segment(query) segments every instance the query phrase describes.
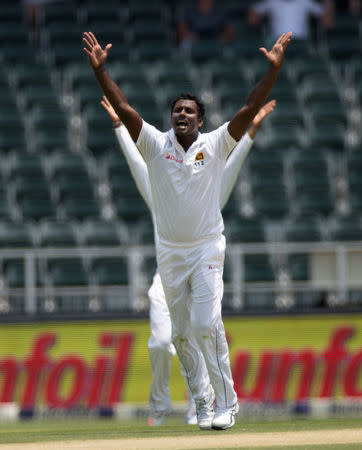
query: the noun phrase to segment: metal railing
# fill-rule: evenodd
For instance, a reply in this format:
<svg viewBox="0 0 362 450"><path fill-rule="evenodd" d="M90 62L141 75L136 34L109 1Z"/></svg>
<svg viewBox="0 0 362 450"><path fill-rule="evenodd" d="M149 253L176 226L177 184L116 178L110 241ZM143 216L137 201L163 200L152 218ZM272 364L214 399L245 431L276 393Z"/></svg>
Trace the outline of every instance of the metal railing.
<svg viewBox="0 0 362 450"><path fill-rule="evenodd" d="M3 276L0 287L0 314L4 315L14 312L13 305L19 304L18 313L33 317L41 313L50 314L57 312L92 313L126 311L137 313L147 311L148 307L147 291L150 283L150 274L145 272L145 259L155 257L154 246L120 246L116 247L97 247L4 249L0 250L0 264L2 268L8 260L22 260L24 264L24 286L10 287ZM327 297L327 306L354 304L358 306L362 304L362 242L351 242L285 243L231 244L227 245L227 263L225 269L229 272L225 284L224 307L235 312L265 308L271 310L299 308L295 299L298 295L306 299L320 295ZM53 259L70 258L79 258L84 262L102 258L124 258L127 263L127 285L101 286L90 279L89 284L81 286L53 286L50 281L38 284L38 271ZM245 255L268 254L275 276L274 281L245 281ZM308 278L301 280L293 280L288 265L290 256L305 254L308 262ZM304 307L314 307L306 301Z"/></svg>

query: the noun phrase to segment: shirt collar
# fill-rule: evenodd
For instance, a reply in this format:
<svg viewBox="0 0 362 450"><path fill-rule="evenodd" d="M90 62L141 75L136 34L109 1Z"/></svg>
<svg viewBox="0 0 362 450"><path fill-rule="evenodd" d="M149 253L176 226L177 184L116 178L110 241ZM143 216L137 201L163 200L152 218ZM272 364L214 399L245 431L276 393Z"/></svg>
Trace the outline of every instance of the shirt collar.
<svg viewBox="0 0 362 450"><path fill-rule="evenodd" d="M167 133L168 135L168 137L177 150L182 152L185 153L185 151L177 139L174 131L172 127ZM199 146L204 142L204 137L202 133L198 132L198 136L196 140L192 145L191 147L196 145Z"/></svg>

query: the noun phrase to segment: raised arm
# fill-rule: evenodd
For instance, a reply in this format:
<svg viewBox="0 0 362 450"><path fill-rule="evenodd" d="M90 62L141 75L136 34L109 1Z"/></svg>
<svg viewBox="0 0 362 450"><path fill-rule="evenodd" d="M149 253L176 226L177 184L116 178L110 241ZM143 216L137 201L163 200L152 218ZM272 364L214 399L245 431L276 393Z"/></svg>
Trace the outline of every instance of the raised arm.
<svg viewBox="0 0 362 450"><path fill-rule="evenodd" d="M83 40L86 46L83 50L88 55L90 63L94 71L95 75L102 90L120 119L127 128L134 142L136 142L142 127L142 119L138 112L130 106L126 97L119 87L116 85L107 72L104 66L108 56L108 53L113 44L109 44L103 49L92 32L85 32L84 35Z"/></svg>
<svg viewBox="0 0 362 450"><path fill-rule="evenodd" d="M220 194L220 207L223 208L227 202L236 182L240 170L253 144L255 136L257 133L263 120L272 112L276 104L275 100L271 100L267 104L263 106L253 120L252 124L247 133L245 133L240 141L234 149L227 160L223 173Z"/></svg>
<svg viewBox="0 0 362 450"><path fill-rule="evenodd" d="M105 96L104 95L101 104L108 114L112 122L119 143L136 184L137 188L152 213L153 209L152 195L149 176L146 164L130 136L125 126L124 127L114 109Z"/></svg>
<svg viewBox="0 0 362 450"><path fill-rule="evenodd" d="M228 131L237 142L246 131L253 119L265 102L269 95L273 86L275 83L280 69L282 65L286 49L291 39L292 32L288 33L285 33L280 36L270 51L268 51L264 48L260 48L260 51L264 54L270 65L269 69L264 77L251 92L248 97L244 106L237 112L228 125Z"/></svg>

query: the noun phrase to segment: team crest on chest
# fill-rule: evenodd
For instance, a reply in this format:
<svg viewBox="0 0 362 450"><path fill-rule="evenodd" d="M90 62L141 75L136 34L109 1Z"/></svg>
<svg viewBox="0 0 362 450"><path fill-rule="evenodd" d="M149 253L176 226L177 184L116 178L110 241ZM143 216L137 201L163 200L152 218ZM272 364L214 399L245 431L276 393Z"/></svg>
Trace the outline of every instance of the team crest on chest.
<svg viewBox="0 0 362 450"><path fill-rule="evenodd" d="M204 153L202 152L198 152L195 158L194 166L195 165L196 166L203 166L204 164Z"/></svg>

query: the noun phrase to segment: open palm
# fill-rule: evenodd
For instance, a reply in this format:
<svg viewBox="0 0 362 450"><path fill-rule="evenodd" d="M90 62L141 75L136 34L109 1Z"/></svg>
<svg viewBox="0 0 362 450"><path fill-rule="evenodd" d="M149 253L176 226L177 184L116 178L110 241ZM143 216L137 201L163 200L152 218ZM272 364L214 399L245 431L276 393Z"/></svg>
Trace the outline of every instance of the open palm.
<svg viewBox="0 0 362 450"><path fill-rule="evenodd" d="M91 64L94 69L96 69L103 65L107 58L109 51L113 44L107 44L104 50L98 42L96 38L92 32L84 32L83 42L87 45L83 50L88 56Z"/></svg>
<svg viewBox="0 0 362 450"><path fill-rule="evenodd" d="M260 48L260 50L265 56L267 58L271 65L278 68L282 65L284 54L289 43L291 39L292 33L291 32L283 34L279 37L270 51L268 51L264 48Z"/></svg>
<svg viewBox="0 0 362 450"><path fill-rule="evenodd" d="M276 104L276 100L272 100L267 103L260 109L258 113L254 118L252 123L255 125L260 125L261 123L264 119L266 117L272 112Z"/></svg>

